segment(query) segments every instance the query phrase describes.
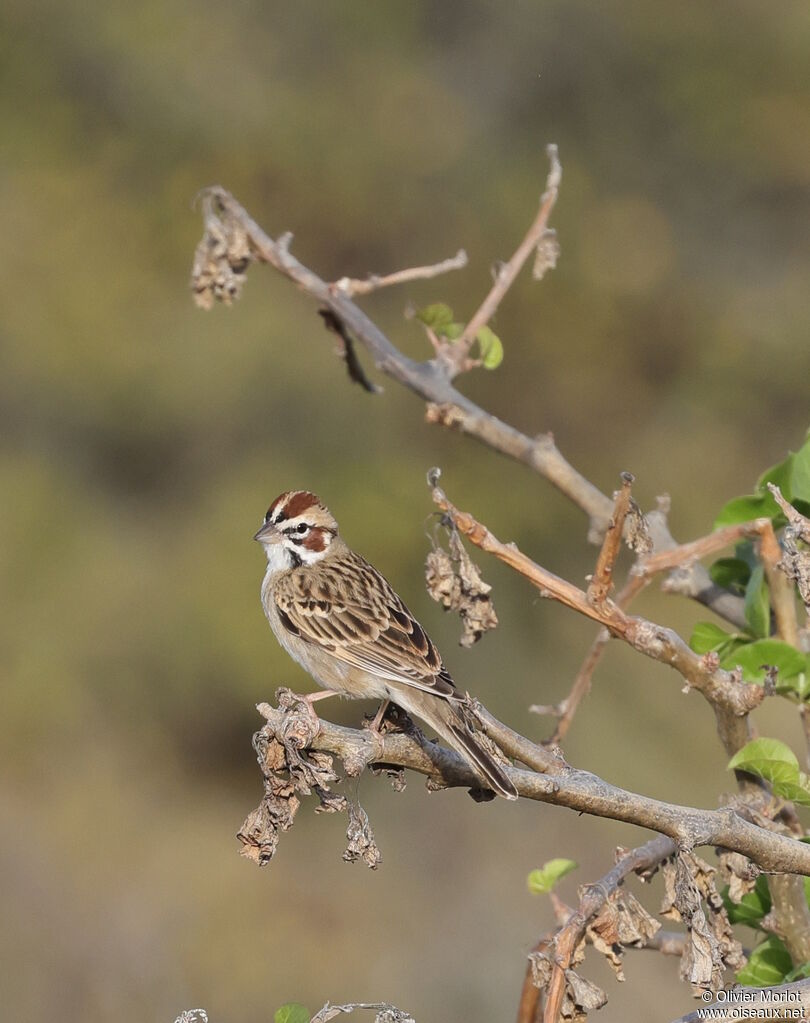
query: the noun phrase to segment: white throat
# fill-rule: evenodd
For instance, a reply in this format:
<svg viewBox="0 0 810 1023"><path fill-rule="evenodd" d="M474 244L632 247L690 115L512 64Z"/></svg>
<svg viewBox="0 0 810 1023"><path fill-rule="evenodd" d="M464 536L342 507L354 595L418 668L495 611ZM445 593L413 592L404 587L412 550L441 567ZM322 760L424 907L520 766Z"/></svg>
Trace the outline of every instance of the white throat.
<svg viewBox="0 0 810 1023"><path fill-rule="evenodd" d="M267 568L266 573L271 576L283 571L289 570L292 566L290 555L284 545L280 543L272 543L263 545L267 559Z"/></svg>

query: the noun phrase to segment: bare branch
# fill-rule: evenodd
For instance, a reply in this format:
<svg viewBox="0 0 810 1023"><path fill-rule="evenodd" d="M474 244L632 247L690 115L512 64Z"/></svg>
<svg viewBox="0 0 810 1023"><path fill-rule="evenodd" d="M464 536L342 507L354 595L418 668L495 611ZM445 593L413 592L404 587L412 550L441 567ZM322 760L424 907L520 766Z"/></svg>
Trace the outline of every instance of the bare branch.
<svg viewBox="0 0 810 1023"><path fill-rule="evenodd" d="M461 269L467 266L468 258L464 249L460 249L455 256L435 264L404 269L387 275L370 275L364 280L360 280L343 277L330 286L350 298L360 295L365 295L385 287L422 279L430 279L451 271Z"/></svg>
<svg viewBox="0 0 810 1023"><path fill-rule="evenodd" d="M785 835L767 830L745 819L745 808L706 810L670 804L611 785L591 773L573 768L560 757L518 734L478 706L477 713L484 731L508 754L532 769L504 768L522 797L569 808L576 811L640 826L670 837L681 850L714 845L744 854L765 871L797 873L810 876L810 847ZM277 737L293 737L298 754L308 750L339 756L351 776L356 776L369 766L408 768L429 777L429 787L480 787L480 781L460 754L423 739L418 734L388 733L381 736L368 731L348 728L320 719L318 732L313 734L308 713L303 723L304 733L297 731L299 723L289 708L275 708L265 703L257 708L267 722L258 734L269 747ZM273 769L283 771L283 765L277 762ZM251 840L243 834L243 842Z"/></svg>
<svg viewBox="0 0 810 1023"><path fill-rule="evenodd" d="M696 540L653 554L641 557L631 571L633 575L648 577L664 571L680 568L718 551L741 539L760 537L764 529L771 526L770 519L762 518L724 527Z"/></svg>
<svg viewBox="0 0 810 1023"><path fill-rule="evenodd" d="M776 634L784 641L798 648L799 635L796 611L796 598L793 584L780 567L782 551L775 535L771 520L766 519L760 533L759 554L767 581L776 625Z"/></svg>
<svg viewBox="0 0 810 1023"><path fill-rule="evenodd" d="M455 344L468 351L474 342L478 331L490 321L495 314L501 301L506 294L528 258L536 250L548 233L548 222L557 199L562 170L559 160L557 146L552 144L546 150L551 166L547 177L545 190L541 198L538 213L522 241L509 261L499 267L492 287L479 308L470 320Z"/></svg>
<svg viewBox="0 0 810 1023"><path fill-rule="evenodd" d="M614 510L602 544L594 573L587 590L587 601L595 607L603 607L612 587L613 569L620 550L625 520L630 507L632 485L635 477L625 471L622 475L622 485L620 490L614 494Z"/></svg>
<svg viewBox="0 0 810 1023"><path fill-rule="evenodd" d="M658 625L637 616L629 616L613 602L607 601L602 607L594 607L581 589L541 567L511 544L504 544L470 514L456 509L438 485L438 469L429 473L434 503L472 543L495 556L529 580L545 598L552 599L605 626L611 634L620 638L648 657L674 667L692 688L699 690L709 702L741 720L763 700L765 689L744 684L731 673L724 670L709 656L700 657L672 630ZM732 753L743 744L734 729L734 734L720 735Z"/></svg>
<svg viewBox="0 0 810 1023"><path fill-rule="evenodd" d="M791 504L784 499L778 486L768 483L769 489L787 518L788 524L784 531L784 550L779 566L788 579L795 580L801 597L805 605L809 626L810 624L810 551L806 545L810 545L810 520L797 511ZM800 543L806 546L800 547Z"/></svg>
<svg viewBox="0 0 810 1023"><path fill-rule="evenodd" d="M228 301L237 296L248 264L256 260L268 263L318 303L331 310L371 355L377 368L428 402L427 421L454 427L500 453L525 464L545 478L589 517L591 536L601 537L610 519L613 502L563 458L550 434L529 437L481 408L453 387L447 365L439 358L419 363L403 355L352 300L325 282L291 255L289 233L273 240L226 190L216 185L202 192L205 235L198 248L191 284L198 304L207 309L215 299ZM734 625L744 625L743 602L712 583L702 566L696 565L681 592L704 603ZM656 523L655 542L660 551L675 544L663 520ZM234 286L228 274L239 278Z"/></svg>

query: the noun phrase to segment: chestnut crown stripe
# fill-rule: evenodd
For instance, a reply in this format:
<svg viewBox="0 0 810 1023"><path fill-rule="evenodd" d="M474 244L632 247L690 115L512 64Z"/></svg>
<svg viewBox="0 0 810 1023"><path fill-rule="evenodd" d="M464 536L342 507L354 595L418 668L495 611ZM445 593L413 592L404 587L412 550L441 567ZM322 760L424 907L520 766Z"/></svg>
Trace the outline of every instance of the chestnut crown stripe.
<svg viewBox="0 0 810 1023"><path fill-rule="evenodd" d="M307 491L292 491L283 493L276 498L269 507L267 514L267 520L281 521L296 517L312 507L323 507L316 495Z"/></svg>

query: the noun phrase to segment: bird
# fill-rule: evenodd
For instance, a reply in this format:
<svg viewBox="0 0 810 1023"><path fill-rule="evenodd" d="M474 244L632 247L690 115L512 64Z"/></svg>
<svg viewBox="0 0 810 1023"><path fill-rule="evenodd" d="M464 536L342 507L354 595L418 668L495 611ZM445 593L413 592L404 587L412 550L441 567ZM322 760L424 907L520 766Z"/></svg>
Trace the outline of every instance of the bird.
<svg viewBox="0 0 810 1023"><path fill-rule="evenodd" d="M457 688L433 642L383 575L341 538L335 518L321 500L309 490L286 491L272 502L254 539L262 544L268 561L261 588L261 600L266 617L279 644L325 691L304 696L311 710L314 701L333 695L384 701L375 723L379 722L389 701L427 724L469 763L486 788L507 799L516 799L519 793L503 768L481 744L473 729L470 696Z"/></svg>

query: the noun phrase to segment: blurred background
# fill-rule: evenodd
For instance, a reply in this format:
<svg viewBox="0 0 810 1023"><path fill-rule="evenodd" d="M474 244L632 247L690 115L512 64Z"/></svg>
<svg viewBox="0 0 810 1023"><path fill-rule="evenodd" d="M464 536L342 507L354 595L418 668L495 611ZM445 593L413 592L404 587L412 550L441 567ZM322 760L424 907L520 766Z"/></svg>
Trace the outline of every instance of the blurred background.
<svg viewBox="0 0 810 1023"><path fill-rule="evenodd" d="M552 727L525 709L565 695L595 631L480 554L502 624L470 652L456 646L460 627L427 598L422 577L431 508L424 471L438 463L451 497L556 572L580 583L593 564L584 517L538 477L459 436L424 424L422 404L390 381L379 398L350 385L312 304L269 270L253 267L240 303L204 314L193 306L187 280L201 227L193 196L212 182L228 187L270 233L295 232L294 252L327 279L386 272L468 251L468 270L363 299L365 309L407 354L427 358L426 338L403 309L442 299L467 319L489 286L491 264L510 255L534 214L546 175L545 143L557 142L565 173L554 221L563 251L558 268L539 284L523 273L496 317L507 355L500 370L463 377L463 390L528 433L552 430L565 456L607 493L627 468L645 505L669 491L673 533L683 541L708 532L717 509L802 440L806 428L810 299L810 12L804 3L601 0L333 3L6 0L1 9L0 490L3 494L0 759L2 999L8 1019L171 1023L182 1008L205 1006L212 1023L260 1023L285 1001L391 1000L425 1021L512 1019L528 950L552 923L549 903L527 892L526 873L556 855L581 863L559 888L564 899L611 867L614 847L646 840L641 831L539 805L473 804L463 791L428 796L417 777L400 796L381 778L358 784L384 857L379 871L343 864L345 819L302 812L266 870L240 857L235 833L262 793L250 738L260 723L253 706L283 684L306 690L311 683L277 648L258 603L263 554L251 538L272 498L289 487L313 488L335 511L347 539L386 573L436 639L455 677L500 716L537 739ZM714 807L730 784L708 706L666 669L611 647L565 746L573 763L661 799ZM604 1019L668 1019L693 1007L672 959L632 952L619 986L590 952L584 971L611 995ZM705 610L652 592L639 609L687 634ZM774 705L759 721L799 747L799 730L788 708ZM323 713L355 724L366 707L343 704Z"/></svg>

